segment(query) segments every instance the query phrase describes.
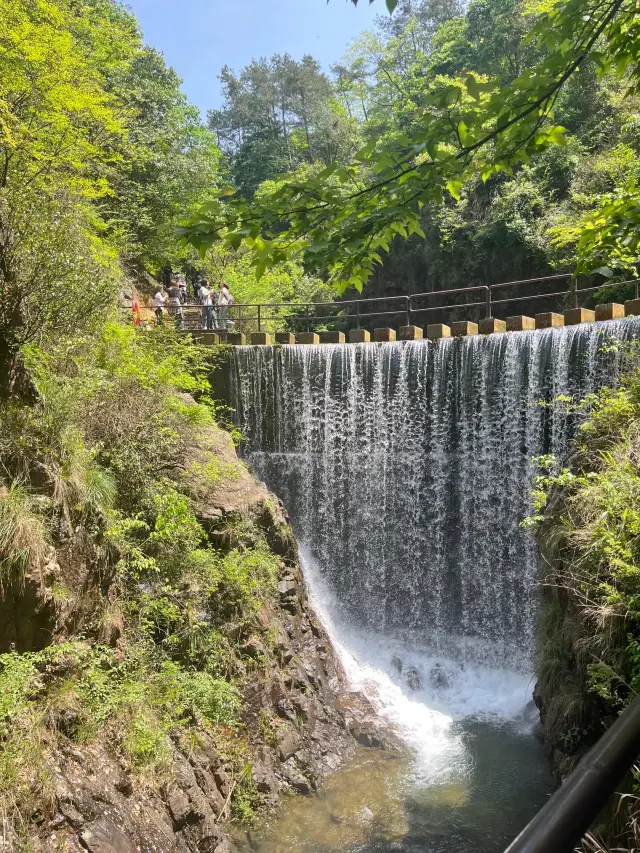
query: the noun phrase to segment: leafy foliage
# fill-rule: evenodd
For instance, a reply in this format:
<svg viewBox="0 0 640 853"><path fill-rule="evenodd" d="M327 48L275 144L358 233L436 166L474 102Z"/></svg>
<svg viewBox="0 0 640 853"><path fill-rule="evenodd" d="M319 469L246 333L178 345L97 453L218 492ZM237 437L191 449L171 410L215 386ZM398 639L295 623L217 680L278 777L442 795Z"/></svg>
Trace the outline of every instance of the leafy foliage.
<svg viewBox="0 0 640 853"><path fill-rule="evenodd" d="M197 518L198 508L183 472L186 447L202 453L198 476L216 489L237 475L237 463L220 463L215 453L202 450L216 433L212 407L206 401L211 355L171 329L159 327L144 332L112 320L96 333L24 346L24 364L34 391L33 399L14 398L0 413L0 484L0 579L5 593L19 596L25 582L47 584L54 617L62 620L41 643L58 640L43 648L37 644L0 656L0 802L8 825L19 826L21 815L35 812L34 801L46 802L51 769L47 758L61 741L85 742L100 738L130 770L157 784L166 776L174 747L171 738L209 732L240 776L248 758L243 732L244 694L249 678L270 664L272 640L265 639L259 655L243 650L248 638L265 631L263 614L275 605L281 560L269 550L262 531L247 518L230 532L222 521L216 535ZM83 579L83 595L69 623L63 621L77 574L78 555L92 573ZM230 808L248 815L257 794L250 779L236 785ZM202 403L184 397L184 391L203 396Z"/></svg>
<svg viewBox="0 0 640 853"><path fill-rule="evenodd" d="M534 499L545 567L542 635L538 666L538 690L545 707L545 726L554 747L571 756L579 756L601 734L603 722L611 721L631 700L640 689L640 547L640 478L638 474L638 425L640 421L640 375L637 345L627 345L621 354L628 368L619 387L593 394L580 406L590 413L581 426L570 468L562 467L551 457L540 460L542 471L536 482ZM636 821L630 817L616 841L624 849L637 843ZM629 804L622 803L623 814Z"/></svg>
<svg viewBox="0 0 640 853"><path fill-rule="evenodd" d="M88 0L79 16L74 0L0 0L0 70L0 393L5 397L16 385L15 364L22 344L87 327L114 302L122 285L123 272L157 271L167 263L185 257L185 249L178 246L174 228L178 215L206 200L218 176L220 156L214 137L179 90L180 80L158 53L143 46L135 17L116 0Z"/></svg>
<svg viewBox="0 0 640 853"><path fill-rule="evenodd" d="M569 128L554 119L563 106L564 91L578 94L585 76L620 76L634 98L636 69L635 8L621 0L597 7L584 0L564 0L551 7L537 6L535 18L508 3L472 4L462 25L453 8L425 43L429 52L411 46L406 29L372 52L383 60L377 64L388 83L378 93L396 91L396 97L380 98L380 103L392 104L393 123L383 135L372 135L351 163L335 162L319 173L285 183L278 191L250 204L225 192L188 223L182 234L203 251L219 238L233 245L243 241L253 250L258 274L295 252L303 252L306 264L326 263L340 288L352 285L360 290L396 237L424 236L422 210L460 199L464 190L478 180L495 183L537 161L550 146L566 146ZM366 60L342 73L342 89L353 83L366 88ZM601 232L598 225L579 247L588 268L593 236ZM589 105L580 95L565 112L575 125L578 110ZM398 75L398 61L403 65L403 75ZM511 25L515 10L518 25Z"/></svg>

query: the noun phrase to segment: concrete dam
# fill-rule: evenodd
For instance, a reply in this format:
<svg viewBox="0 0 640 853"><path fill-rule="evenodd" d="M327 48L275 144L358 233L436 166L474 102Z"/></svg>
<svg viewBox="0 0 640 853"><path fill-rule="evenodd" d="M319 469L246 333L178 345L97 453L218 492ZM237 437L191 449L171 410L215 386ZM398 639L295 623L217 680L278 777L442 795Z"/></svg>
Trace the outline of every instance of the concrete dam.
<svg viewBox="0 0 640 853"><path fill-rule="evenodd" d="M416 818L393 850L427 853L492 853L501 849L545 800L552 786L542 749L531 734L538 714L531 701L536 643L539 564L535 539L520 523L531 511L530 491L538 457L549 453L563 460L582 417L567 401L578 401L619 376L622 356L616 344L640 335L640 320L630 318L533 331L385 343L233 347L228 350L229 389L246 461L283 501L292 519L312 596L333 638L354 687L371 695L380 715L401 731L418 756L400 796L403 810ZM453 809L443 804L453 789L461 802ZM290 849L304 853L311 849L303 839ZM364 845L353 850L388 849Z"/></svg>

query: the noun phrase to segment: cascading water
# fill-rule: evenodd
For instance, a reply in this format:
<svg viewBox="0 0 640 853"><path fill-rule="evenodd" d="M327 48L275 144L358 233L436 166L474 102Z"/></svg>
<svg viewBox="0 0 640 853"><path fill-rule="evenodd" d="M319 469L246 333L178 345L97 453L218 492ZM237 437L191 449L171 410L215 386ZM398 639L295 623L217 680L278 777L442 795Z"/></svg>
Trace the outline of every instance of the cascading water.
<svg viewBox="0 0 640 853"><path fill-rule="evenodd" d="M578 420L566 407L566 398L579 399L617 376L619 355L609 344L639 335L640 321L629 320L545 330L407 343L234 348L231 355L233 405L245 441L244 454L257 473L281 497L290 514L303 554L307 580L354 681L377 694L380 710L418 746L431 784L440 767L447 778L465 766L462 730L451 729L451 720L520 718L530 696L536 621L537 550L533 537L519 525L529 511L533 458L546 453L563 458ZM495 850L476 841L457 850ZM417 850L446 850L425 839Z"/></svg>

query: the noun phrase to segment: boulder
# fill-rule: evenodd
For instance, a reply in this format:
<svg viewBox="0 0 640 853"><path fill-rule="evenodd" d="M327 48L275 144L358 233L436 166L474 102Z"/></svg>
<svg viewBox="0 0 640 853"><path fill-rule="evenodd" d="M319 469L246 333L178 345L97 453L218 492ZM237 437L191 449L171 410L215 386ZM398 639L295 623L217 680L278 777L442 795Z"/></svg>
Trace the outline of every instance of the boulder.
<svg viewBox="0 0 640 853"><path fill-rule="evenodd" d="M303 794L310 794L312 790L311 784L301 771L296 767L292 760L283 765L283 775L287 783L295 790Z"/></svg>
<svg viewBox="0 0 640 853"><path fill-rule="evenodd" d="M363 722L365 723L359 723L351 727L351 733L358 743L369 748L385 748L385 740L372 723Z"/></svg>
<svg viewBox="0 0 640 853"><path fill-rule="evenodd" d="M290 729L285 729L279 738L278 749L278 754L281 761L285 762L299 750L303 744L302 738L297 731Z"/></svg>
<svg viewBox="0 0 640 853"><path fill-rule="evenodd" d="M137 853L137 847L113 822L110 818L104 816L89 824L78 834L88 853Z"/></svg>

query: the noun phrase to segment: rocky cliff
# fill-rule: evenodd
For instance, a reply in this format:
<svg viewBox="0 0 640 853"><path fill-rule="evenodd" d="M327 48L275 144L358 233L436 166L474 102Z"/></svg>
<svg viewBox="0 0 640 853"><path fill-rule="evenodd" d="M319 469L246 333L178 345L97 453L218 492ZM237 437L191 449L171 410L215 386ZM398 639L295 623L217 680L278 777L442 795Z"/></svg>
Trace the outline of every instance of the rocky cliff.
<svg viewBox="0 0 640 853"><path fill-rule="evenodd" d="M49 658L35 658L40 702L24 705L43 717L40 766L31 788L42 792L37 799L22 798L0 841L1 850L63 851L67 853L222 853L229 849L224 822L233 814L242 819L277 804L283 791L311 792L350 752L353 743L343 711L341 673L329 641L308 600L299 565L296 544L284 509L237 459L229 436L212 424L198 430L196 439L183 444L181 462L170 474L175 487L187 495L211 548L217 555L266 546L277 565L277 576L268 593L256 596L247 619L217 619L216 628L230 649L234 681L241 693L238 724L199 726L196 719L169 727L164 761L141 768L121 746L121 734L107 721L95 731L81 731L82 713L75 700L56 704L46 698L58 693L79 668L77 645L67 652L65 644L71 636L89 644L103 643L126 665L131 608L104 619L105 607L119 598L117 568L121 554L104 540L98 521L94 529L59 518L50 495L31 503L32 518L43 517L49 529L57 529L42 560L4 585L0 609L0 633L5 651L5 672L25 654L44 649ZM205 610L207 603L185 587L183 595ZM213 616L199 614L200 623L212 622ZM60 655L50 653L58 644Z"/></svg>

